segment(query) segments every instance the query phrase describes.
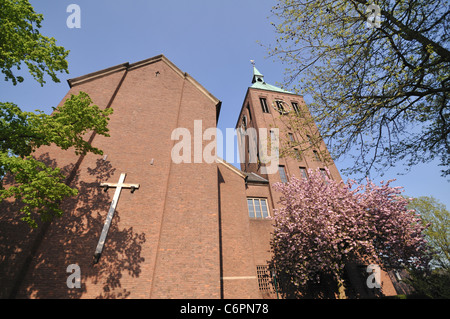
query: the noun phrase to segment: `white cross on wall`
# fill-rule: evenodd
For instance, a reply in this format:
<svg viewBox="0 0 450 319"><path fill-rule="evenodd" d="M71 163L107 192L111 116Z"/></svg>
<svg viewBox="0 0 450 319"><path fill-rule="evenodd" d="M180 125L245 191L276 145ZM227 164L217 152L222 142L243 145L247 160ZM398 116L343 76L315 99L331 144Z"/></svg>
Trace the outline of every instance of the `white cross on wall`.
<svg viewBox="0 0 450 319"><path fill-rule="evenodd" d="M106 239L109 229L117 204L122 188L126 188L131 189L131 193L134 193L135 189L139 189L139 184L129 184L123 183L126 177L126 173L122 173L119 178L118 183L101 183L99 186L104 188L105 192L111 187L115 187L116 189L107 216L104 226L97 245L94 256L94 264L98 262L102 252Z"/></svg>

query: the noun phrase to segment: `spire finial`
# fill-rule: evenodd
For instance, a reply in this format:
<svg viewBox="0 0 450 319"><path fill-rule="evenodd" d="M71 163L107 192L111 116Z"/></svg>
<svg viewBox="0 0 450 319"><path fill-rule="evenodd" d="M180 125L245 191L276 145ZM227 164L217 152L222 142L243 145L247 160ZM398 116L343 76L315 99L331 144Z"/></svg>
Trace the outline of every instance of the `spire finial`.
<svg viewBox="0 0 450 319"><path fill-rule="evenodd" d="M255 65L255 60L250 60L251 63L254 67Z"/></svg>

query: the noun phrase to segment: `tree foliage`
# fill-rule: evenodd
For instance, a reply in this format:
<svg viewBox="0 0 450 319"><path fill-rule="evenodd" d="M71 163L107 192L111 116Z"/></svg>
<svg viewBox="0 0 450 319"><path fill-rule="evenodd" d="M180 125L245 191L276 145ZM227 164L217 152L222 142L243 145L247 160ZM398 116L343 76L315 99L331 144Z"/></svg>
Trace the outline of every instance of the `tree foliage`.
<svg viewBox="0 0 450 319"><path fill-rule="evenodd" d="M450 270L436 269L434 270L425 272L425 271L412 270L409 274L410 278L405 281L412 286L415 292L412 297L419 296L423 298L440 299L450 299Z"/></svg>
<svg viewBox="0 0 450 319"><path fill-rule="evenodd" d="M409 1L402 0L374 1L380 8L381 20L380 28L368 27L367 19L371 13L366 12L367 8L373 1L355 0L323 0L319 1L299 0L280 0L272 10L282 23L276 24L277 43L269 48L269 54L280 58L286 65L286 77L284 85L306 95L311 95L313 102L309 105L321 134L330 147L334 158L338 158L353 151L356 159L354 167L347 169L351 172L362 172L367 175L371 170L393 166L400 160L404 160L407 167L439 158L443 176L450 174L449 113L450 71L450 53L449 49L450 11L447 1L439 0Z"/></svg>
<svg viewBox="0 0 450 319"><path fill-rule="evenodd" d="M429 225L424 233L427 241L432 250L433 255L430 264L431 268L428 271L416 270L410 270L410 278L406 281L414 288L415 294L429 298L443 298L450 299L450 213L445 206L433 197L422 196L413 199L409 204L408 207L420 215L423 222Z"/></svg>
<svg viewBox="0 0 450 319"><path fill-rule="evenodd" d="M401 191L398 187L389 186L390 182L382 183L379 187L368 180L366 185L357 185L353 180L347 183L326 179L317 171L309 170L309 180L292 178L289 183L278 183L274 187L282 193L281 208L274 212L274 231L271 243L272 256L271 267L276 270L283 291L304 291L309 283L318 281L322 275L330 275L338 282L342 282L345 265L350 262L375 263L385 267L402 267L423 268L428 265L429 257L428 247L423 235L425 228L417 214L407 208L409 200L399 195Z"/></svg>
<svg viewBox="0 0 450 319"><path fill-rule="evenodd" d="M33 158L32 153L40 146L53 144L65 150L73 147L76 154L83 154L90 152L97 154L102 154L101 150L92 146L83 138L87 132L93 131L104 136L109 136L107 126L112 109L100 110L98 106L92 105L92 101L86 93L81 92L77 95L72 95L61 107L55 108L51 116L39 111L34 112L24 112L17 106L11 103L0 103L0 176L7 174L14 178L14 184L5 190L0 181L0 200L13 196L21 201L24 205L20 210L24 215L21 219L36 227L36 220L32 217L34 213L40 215L42 220L46 221L55 216L61 216L62 212L58 207L60 202L64 197L76 195L77 191L71 188L64 183L65 178L58 168L51 168Z"/></svg>
<svg viewBox="0 0 450 319"><path fill-rule="evenodd" d="M19 82L23 82L24 78L14 73L14 71L20 70L23 62L28 68L29 72L42 86L45 82L44 77L45 74L49 75L54 82L59 82L56 72L64 72L68 73L68 64L65 57L70 53L60 46L57 46L54 38L41 35L39 29L43 20L43 15L36 13L28 0L0 0L0 65L1 71L5 76L5 80L11 80L15 86Z"/></svg>
<svg viewBox="0 0 450 319"><path fill-rule="evenodd" d="M430 225L424 233L429 244L434 250L433 260L431 262L434 267L445 269L450 273L450 213L445 206L433 197L423 196L413 199L409 204L409 208L415 210L421 217L424 222Z"/></svg>
<svg viewBox="0 0 450 319"><path fill-rule="evenodd" d="M84 138L87 133L94 131L99 135L109 136L107 126L112 109L101 110L98 106L92 104L91 98L84 92L73 95L60 106L53 109L52 115L47 115L41 111L23 112L16 104L8 102L0 102L0 202L12 197L21 203L20 213L22 220L36 228L38 219L49 221L55 216L61 216L63 212L59 207L60 201L66 197L76 195L78 191L65 184L65 178L60 169L47 166L33 157L33 152L39 147L45 145L55 145L64 150L73 148L76 154L85 154L89 152L96 154L102 154L101 150L94 147ZM55 72L68 72L68 65L65 59L68 53L65 49L56 45L54 39L42 36L39 32L43 16L36 13L27 0L0 0L0 66L6 81L11 80L14 85L23 81L23 77L15 75L12 69L20 69L22 62L26 64L32 77L42 85L45 83L43 75L48 74L54 82L59 82ZM3 183L6 174L14 180L5 187Z"/></svg>

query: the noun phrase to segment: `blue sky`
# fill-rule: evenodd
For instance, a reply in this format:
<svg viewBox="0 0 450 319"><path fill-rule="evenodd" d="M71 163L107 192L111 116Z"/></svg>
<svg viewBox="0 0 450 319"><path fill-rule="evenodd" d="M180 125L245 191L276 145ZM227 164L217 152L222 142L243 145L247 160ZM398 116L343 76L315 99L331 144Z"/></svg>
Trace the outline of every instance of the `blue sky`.
<svg viewBox="0 0 450 319"><path fill-rule="evenodd" d="M267 49L263 46L273 43L276 35L270 23L277 20L269 11L277 2L272 0L166 0L162 1L140 0L125 1L121 0L30 0L36 11L44 15L42 34L53 37L70 52L68 59L70 73L59 75L61 83L54 83L47 77L47 83L43 88L24 72L25 82L14 87L11 82L4 82L0 88L1 100L15 103L25 110L40 109L47 113L60 102L69 89L66 80L125 62L136 62L162 53L184 71L192 76L223 103L218 126L224 133L227 128L234 128L247 88L251 85L252 67L249 60L255 60L258 70L263 73L268 83L275 84L283 81L284 66L278 61L267 57ZM408 196L433 196L450 208L450 182L440 176L440 168L436 162L418 165L405 175L396 174L405 170L399 162L398 169L390 169L382 178L376 177L375 181L397 178L393 185L403 187ZM66 21L69 15L66 11L67 6L73 3L81 7L81 28L67 28ZM338 169L353 165L350 159L335 161ZM344 180L360 176L343 176Z"/></svg>

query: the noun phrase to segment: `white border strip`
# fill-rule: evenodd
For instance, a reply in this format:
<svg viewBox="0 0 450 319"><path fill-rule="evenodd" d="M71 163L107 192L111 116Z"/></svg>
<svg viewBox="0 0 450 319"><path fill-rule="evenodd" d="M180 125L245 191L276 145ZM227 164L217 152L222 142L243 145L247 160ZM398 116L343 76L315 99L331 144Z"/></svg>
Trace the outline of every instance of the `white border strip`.
<svg viewBox="0 0 450 319"><path fill-rule="evenodd" d="M236 280L253 279L257 279L257 277L255 276L234 276L230 277L222 277L223 280Z"/></svg>

